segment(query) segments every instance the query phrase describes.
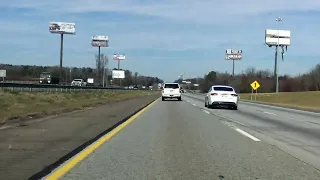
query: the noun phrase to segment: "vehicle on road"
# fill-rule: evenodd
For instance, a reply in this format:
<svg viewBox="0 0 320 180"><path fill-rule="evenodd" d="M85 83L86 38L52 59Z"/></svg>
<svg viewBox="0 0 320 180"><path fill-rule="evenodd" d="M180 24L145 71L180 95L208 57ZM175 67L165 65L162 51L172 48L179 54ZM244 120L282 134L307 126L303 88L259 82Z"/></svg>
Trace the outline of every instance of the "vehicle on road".
<svg viewBox="0 0 320 180"><path fill-rule="evenodd" d="M163 89L162 92L162 101L165 101L166 99L170 99L177 98L179 102L180 101L182 100L181 95L180 88L181 90L179 83L164 83Z"/></svg>
<svg viewBox="0 0 320 180"><path fill-rule="evenodd" d="M71 82L71 86L86 86L86 82L82 79L75 79Z"/></svg>
<svg viewBox="0 0 320 180"><path fill-rule="evenodd" d="M55 76L50 72L43 72L40 74L39 83L42 84L59 84L59 77Z"/></svg>
<svg viewBox="0 0 320 180"><path fill-rule="evenodd" d="M216 107L227 107L236 110L238 109L238 96L233 87L229 86L219 85L215 85L211 87L205 97L205 107L211 108Z"/></svg>

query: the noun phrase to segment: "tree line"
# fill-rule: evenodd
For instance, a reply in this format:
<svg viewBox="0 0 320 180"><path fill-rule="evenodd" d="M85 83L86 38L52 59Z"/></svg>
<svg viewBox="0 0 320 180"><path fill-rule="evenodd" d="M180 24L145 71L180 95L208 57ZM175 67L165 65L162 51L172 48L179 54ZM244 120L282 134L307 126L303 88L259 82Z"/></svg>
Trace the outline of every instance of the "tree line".
<svg viewBox="0 0 320 180"><path fill-rule="evenodd" d="M74 79L80 78L86 80L93 77L96 84L101 85L103 80L103 73L106 72L105 80L108 80L108 84L118 85L119 83L117 79L112 80L112 69L108 68L108 57L102 53L99 60L99 56L95 55L96 64L96 68L84 67L63 67L62 72L62 82L70 83ZM25 65L0 64L0 69L6 70L6 81L27 82L31 82L38 83L41 72L50 72L54 76L59 77L59 66L47 66ZM158 83L163 83L163 80L157 77L147 76L142 75L137 72L133 72L129 70L125 70L125 78L121 80L121 85L124 86L136 85L145 86L151 86Z"/></svg>
<svg viewBox="0 0 320 180"><path fill-rule="evenodd" d="M205 74L203 78L194 78L186 79L187 81L191 81L191 84L184 85L186 88L194 90L200 90L203 92L207 92L209 88L213 85L230 85L234 87L238 93L251 93L252 89L250 85L255 79L260 85L258 92L264 93L275 92L275 78L274 74L269 70L259 70L253 67L249 67L241 73L235 75L235 77L227 73L223 73L215 71L211 71ZM320 91L320 64L317 64L308 72L294 76L285 75L279 76L279 91L282 92L312 91ZM181 83L182 83L182 78L175 81ZM199 84L198 88L192 85L192 84Z"/></svg>

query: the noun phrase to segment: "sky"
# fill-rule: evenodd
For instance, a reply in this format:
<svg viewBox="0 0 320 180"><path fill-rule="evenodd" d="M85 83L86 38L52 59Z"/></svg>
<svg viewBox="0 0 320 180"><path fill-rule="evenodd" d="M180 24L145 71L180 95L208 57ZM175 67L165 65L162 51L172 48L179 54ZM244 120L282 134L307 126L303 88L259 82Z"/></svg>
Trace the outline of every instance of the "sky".
<svg viewBox="0 0 320 180"><path fill-rule="evenodd" d="M264 1L244 0L240 1L236 0L221 1L213 0L163 0L159 1L141 0L74 0L70 1L60 0L51 1L29 0L16 0L12 1L0 1L0 63L32 65L59 65L60 35L50 33L48 26L50 21L67 22L72 22L76 24L76 35L64 35L63 66L95 67L94 55L98 53L98 48L91 47L90 41L93 35L107 35L109 39L109 48L101 48L101 52L109 57L109 68L117 68L117 62L111 59L114 53L122 53L126 54L126 60L121 61L120 67L146 76L156 76L166 81L174 81L181 73L185 73L185 77L201 77L210 71L232 72L232 62L225 60L225 50L232 48L243 50L243 60L235 62L235 72L239 73L249 67L272 70L274 66L274 50L264 45L265 29L279 29L291 31L291 45L285 55L284 62L280 61L279 68L280 74L294 75L308 71L315 65L320 62L320 52L318 47L320 38L320 26L319 22L320 14L320 0L272 0ZM279 16L284 20L280 24L274 20Z"/></svg>

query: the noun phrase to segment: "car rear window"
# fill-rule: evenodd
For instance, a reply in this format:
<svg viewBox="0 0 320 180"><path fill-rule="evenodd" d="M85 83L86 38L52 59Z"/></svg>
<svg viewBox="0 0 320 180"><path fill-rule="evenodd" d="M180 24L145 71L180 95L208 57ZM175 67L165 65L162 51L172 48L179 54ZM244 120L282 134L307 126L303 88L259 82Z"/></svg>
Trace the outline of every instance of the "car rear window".
<svg viewBox="0 0 320 180"><path fill-rule="evenodd" d="M177 84L165 84L164 88L171 88L175 89L179 88L179 85Z"/></svg>
<svg viewBox="0 0 320 180"><path fill-rule="evenodd" d="M227 87L214 87L214 90L217 91L234 91L233 88Z"/></svg>

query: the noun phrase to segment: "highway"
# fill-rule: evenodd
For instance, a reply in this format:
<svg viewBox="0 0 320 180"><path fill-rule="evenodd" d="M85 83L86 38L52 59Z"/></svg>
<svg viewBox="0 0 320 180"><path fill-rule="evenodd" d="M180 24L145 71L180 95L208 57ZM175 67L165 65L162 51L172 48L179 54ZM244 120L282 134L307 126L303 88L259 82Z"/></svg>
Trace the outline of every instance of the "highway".
<svg viewBox="0 0 320 180"><path fill-rule="evenodd" d="M156 179L176 180L213 179L298 179L320 179L320 173L320 118L319 114L303 112L247 103L239 103L239 110L212 109L204 108L203 96L186 93L183 97L183 101L164 101L158 100L129 122L118 129L117 133L106 134L105 142L90 148L93 152L89 154L89 150L77 156L63 164L46 177L51 180L60 177L65 180L110 179L134 179L138 180L145 179L151 180ZM80 163L74 163L76 158Z"/></svg>

